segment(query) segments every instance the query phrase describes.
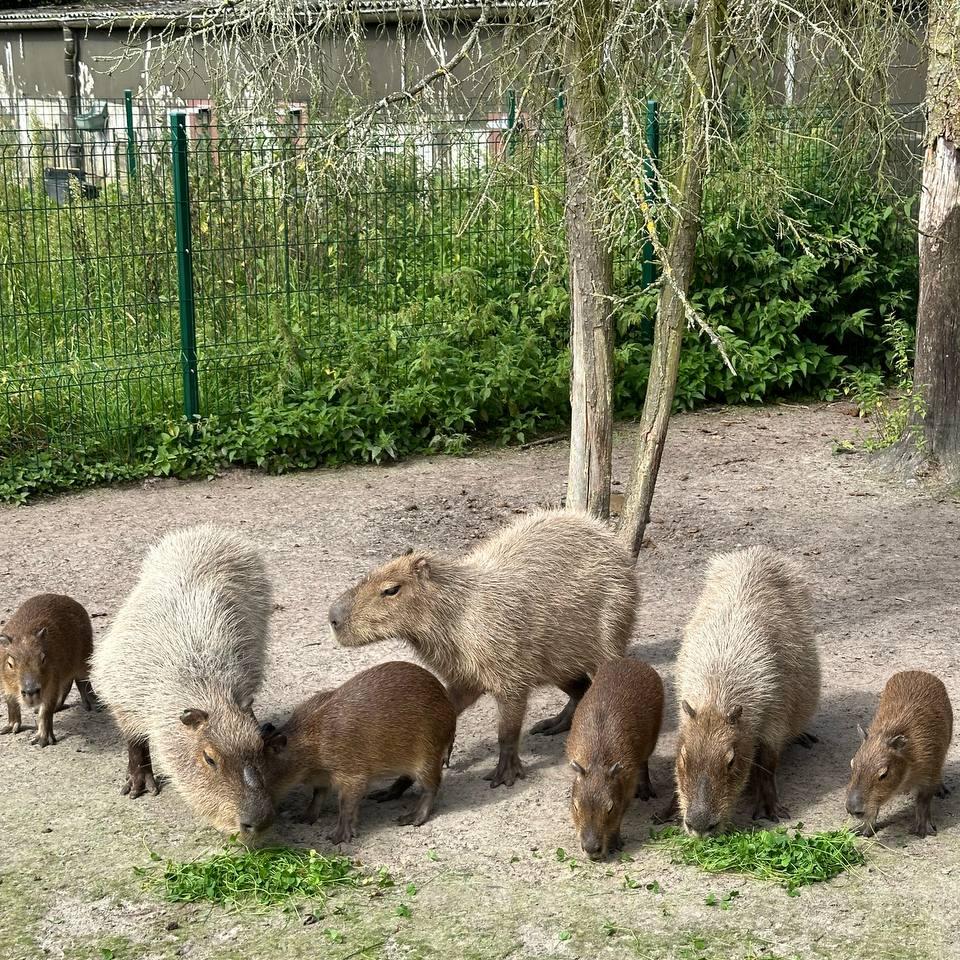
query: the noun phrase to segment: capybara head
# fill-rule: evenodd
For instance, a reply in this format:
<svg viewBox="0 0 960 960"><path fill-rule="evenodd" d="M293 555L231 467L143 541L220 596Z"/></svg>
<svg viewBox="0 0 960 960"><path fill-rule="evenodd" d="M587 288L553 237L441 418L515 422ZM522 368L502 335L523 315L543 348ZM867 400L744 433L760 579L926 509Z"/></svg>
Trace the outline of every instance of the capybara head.
<svg viewBox="0 0 960 960"><path fill-rule="evenodd" d="M742 708L738 706L723 712L711 705L695 709L685 700L680 703L684 714L679 733L676 767L678 796L682 821L685 831L700 836L707 835L730 822L737 801L747 781L752 763L754 746L752 737L746 736L742 723Z"/></svg>
<svg viewBox="0 0 960 960"><path fill-rule="evenodd" d="M620 827L631 796L631 786L627 781L629 776L621 763L594 764L584 767L574 760L570 764L576 772L572 790L572 817L583 852L592 860L603 860L610 852L621 848Z"/></svg>
<svg viewBox="0 0 960 960"><path fill-rule="evenodd" d="M846 809L853 816L862 820L866 829L873 829L880 809L886 801L898 791L906 775L909 765L907 735L893 731L880 731L868 733L858 724L862 744L851 761L852 772L847 792Z"/></svg>
<svg viewBox="0 0 960 960"><path fill-rule="evenodd" d="M171 760L181 791L199 815L225 834L236 835L246 844L254 843L273 823L274 807L265 779L265 755L263 738L249 705L219 705L215 710L185 709L180 716L180 736Z"/></svg>
<svg viewBox="0 0 960 960"><path fill-rule="evenodd" d="M19 697L25 706L35 708L40 706L44 691L50 683L56 683L58 678L52 676L48 664L48 653L46 647L47 627L41 627L30 635L14 637L7 634L0 634L0 652L4 654L3 667L4 688L11 694Z"/></svg>
<svg viewBox="0 0 960 960"><path fill-rule="evenodd" d="M423 625L430 606L424 601L434 593L435 585L431 578L430 560L427 555L410 551L372 571L364 579L341 595L330 608L329 621L334 639L343 646L354 647L390 639L411 639Z"/></svg>

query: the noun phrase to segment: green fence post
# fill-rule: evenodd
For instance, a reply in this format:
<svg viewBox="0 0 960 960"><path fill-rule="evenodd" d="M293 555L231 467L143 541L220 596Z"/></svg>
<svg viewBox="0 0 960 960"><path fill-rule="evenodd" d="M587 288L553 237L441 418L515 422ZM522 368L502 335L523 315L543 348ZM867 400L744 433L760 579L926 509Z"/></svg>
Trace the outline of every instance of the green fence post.
<svg viewBox="0 0 960 960"><path fill-rule="evenodd" d="M125 113L127 133L127 171L130 178L135 180L137 173L137 162L136 133L133 120L133 107L132 90L125 88L124 93Z"/></svg>
<svg viewBox="0 0 960 960"><path fill-rule="evenodd" d="M508 114L507 121L507 137L508 149L511 154L514 152L515 146L513 136L516 124L516 95L513 89L507 90L507 110Z"/></svg>
<svg viewBox="0 0 960 960"><path fill-rule="evenodd" d="M181 334L181 363L183 379L184 413L188 420L194 420L199 414L199 394L197 368L196 322L191 219L189 187L186 115L182 112L174 112L170 117L177 261L179 310Z"/></svg>

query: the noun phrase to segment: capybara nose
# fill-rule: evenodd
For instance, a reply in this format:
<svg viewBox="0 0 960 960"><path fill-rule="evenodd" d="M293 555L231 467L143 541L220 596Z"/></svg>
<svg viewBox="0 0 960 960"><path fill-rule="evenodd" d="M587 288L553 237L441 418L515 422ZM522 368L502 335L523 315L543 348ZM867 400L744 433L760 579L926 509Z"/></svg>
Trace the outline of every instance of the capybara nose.
<svg viewBox="0 0 960 960"><path fill-rule="evenodd" d="M41 689L39 686L28 688L22 688L21 691L23 697L28 698L37 697L40 695Z"/></svg>
<svg viewBox="0 0 960 960"><path fill-rule="evenodd" d="M343 624L345 617L345 612L342 604L337 603L332 606L329 611L329 621L332 627L336 630Z"/></svg>
<svg viewBox="0 0 960 960"><path fill-rule="evenodd" d="M862 819L865 814L863 798L858 794L851 794L847 796L846 805L846 811L852 816Z"/></svg>
<svg viewBox="0 0 960 960"><path fill-rule="evenodd" d="M712 821L708 812L698 813L692 812L684 819L684 824L688 832L699 834L706 834L711 832L718 825L718 821Z"/></svg>

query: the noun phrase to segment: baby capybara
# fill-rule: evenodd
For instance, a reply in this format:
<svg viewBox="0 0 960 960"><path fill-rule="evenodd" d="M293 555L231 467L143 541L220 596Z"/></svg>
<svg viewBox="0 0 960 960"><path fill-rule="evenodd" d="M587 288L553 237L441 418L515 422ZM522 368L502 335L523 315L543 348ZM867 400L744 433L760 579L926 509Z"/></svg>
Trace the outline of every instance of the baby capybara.
<svg viewBox="0 0 960 960"><path fill-rule="evenodd" d="M398 819L402 825L421 825L430 817L441 782L443 765L452 750L457 716L442 684L426 670L410 662L387 662L359 673L334 690L318 693L298 706L285 726L277 731L267 725L264 730L268 759L268 780L272 794L277 801L298 785L312 786L314 793L304 819L312 823L318 817L326 790L332 787L339 795L339 820L330 839L336 844L348 842L356 835L360 802L371 780L382 777L399 777L391 787L372 796L381 801L397 798L416 781L423 793L414 810Z"/></svg>
<svg viewBox="0 0 960 960"><path fill-rule="evenodd" d="M17 733L21 728L21 706L38 710L37 732L30 742L44 747L57 742L53 729L53 715L64 703L74 681L86 710L91 710L95 702L89 678L88 661L92 653L93 637L90 618L83 606L69 597L55 594L41 594L25 600L0 631L0 649L4 655L2 671L3 690L7 703L8 721L0 733Z"/></svg>
<svg viewBox="0 0 960 960"><path fill-rule="evenodd" d="M576 773L572 791L572 813L574 825L584 852L593 860L603 859L609 852L622 849L620 830L623 817L633 796L649 799L655 796L650 781L648 763L657 743L663 713L663 684L657 672L646 663L628 658L617 658L601 665L576 711L567 743L567 756Z"/></svg>
<svg viewBox="0 0 960 960"><path fill-rule="evenodd" d="M631 633L639 596L633 559L606 525L592 516L573 510L541 510L515 521L461 558L413 551L379 567L337 599L328 612L334 638L343 646L354 647L391 639L402 640L447 683L450 697L459 714L487 692L497 701L499 761L488 777L492 786L511 785L525 774L519 755L520 734L530 692L538 686L557 686L570 697L562 712L535 725L531 732L552 735L568 730L577 705L601 662L623 655Z"/></svg>
<svg viewBox="0 0 960 960"><path fill-rule="evenodd" d="M931 800L934 795L945 796L947 792L942 780L944 760L952 737L952 710L945 686L937 677L922 671L906 671L893 674L883 689L877 710L868 731L858 726L863 743L851 761L852 774L847 793L846 808L851 815L863 821L859 832L874 832L880 808L896 793L913 793L915 800L915 822L912 832L921 837L937 830L931 819Z"/></svg>

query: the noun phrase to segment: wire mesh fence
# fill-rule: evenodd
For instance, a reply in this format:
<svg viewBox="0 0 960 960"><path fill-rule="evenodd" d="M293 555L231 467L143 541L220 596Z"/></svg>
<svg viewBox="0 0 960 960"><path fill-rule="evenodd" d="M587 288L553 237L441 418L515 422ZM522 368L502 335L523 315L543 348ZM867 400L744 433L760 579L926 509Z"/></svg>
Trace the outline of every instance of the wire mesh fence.
<svg viewBox="0 0 960 960"><path fill-rule="evenodd" d="M559 123L519 128L523 121L507 110L464 121L376 127L345 180L346 152L312 150L330 129L309 121L302 105L286 104L259 126L235 128L204 102L174 104L128 98L76 113L63 101L0 101L0 458L89 450L92 456L133 454L142 435L190 410L191 375L199 414L231 418L260 391L274 389L290 369L313 381L329 377L344 346L362 337L364 349L390 351L399 338L456 337L464 309L509 285L522 286L545 264L562 264L563 146ZM764 118L726 162L730 169L774 171L786 181L798 174L793 165L826 177L835 158L829 126L793 128L781 116ZM628 242L618 252L618 282L642 284L643 256ZM906 115L900 144L903 175L916 168L918 118ZM183 114L185 178L177 185L170 117ZM188 214L190 277L185 283L183 236L178 247L177 200ZM675 139L667 122L661 134L664 164L669 165ZM184 337L191 323L195 360Z"/></svg>

